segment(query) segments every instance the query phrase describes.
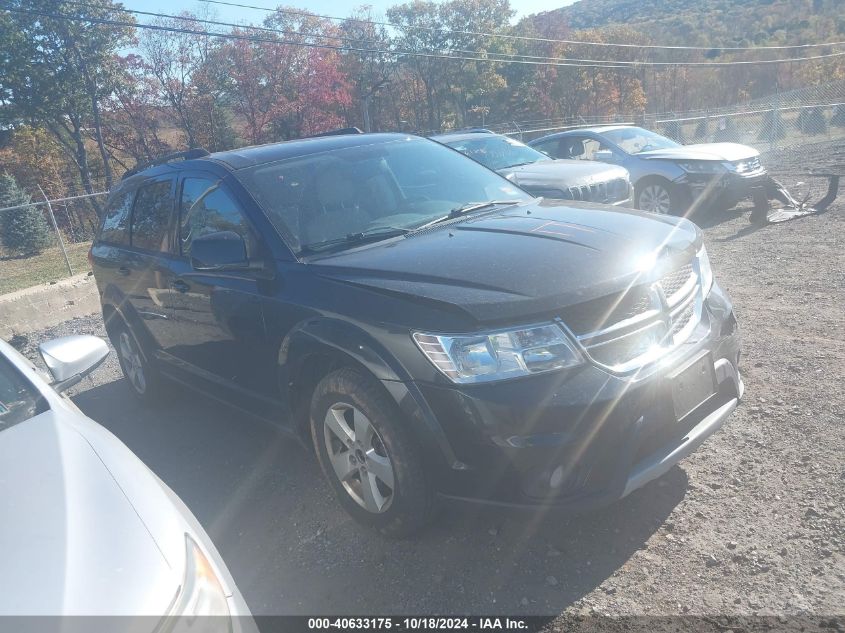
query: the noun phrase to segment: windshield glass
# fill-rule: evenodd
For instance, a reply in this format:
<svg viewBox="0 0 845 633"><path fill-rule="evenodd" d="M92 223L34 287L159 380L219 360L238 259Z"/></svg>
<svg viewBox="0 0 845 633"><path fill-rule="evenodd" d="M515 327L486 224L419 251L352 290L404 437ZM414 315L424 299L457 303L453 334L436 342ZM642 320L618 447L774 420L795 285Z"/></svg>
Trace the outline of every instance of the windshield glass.
<svg viewBox="0 0 845 633"><path fill-rule="evenodd" d="M38 392L5 357L0 356L0 432L1 432L44 411L47 407L45 402Z"/></svg>
<svg viewBox="0 0 845 633"><path fill-rule="evenodd" d="M491 169L497 170L524 164L532 163L544 160L549 160L548 156L516 140L506 137L483 137L446 142L446 144Z"/></svg>
<svg viewBox="0 0 845 633"><path fill-rule="evenodd" d="M680 144L659 134L637 127L626 127L603 132L603 136L618 146L624 151L629 154L636 154L645 151L657 149L664 149L681 147Z"/></svg>
<svg viewBox="0 0 845 633"><path fill-rule="evenodd" d="M383 233L386 238L396 234L389 231L414 229L467 205L481 202L507 200L518 202L532 199L529 195L505 179L457 153L429 140L409 138L384 143L365 145L260 165L240 171L238 176L263 208L276 228L296 252L361 233Z"/></svg>

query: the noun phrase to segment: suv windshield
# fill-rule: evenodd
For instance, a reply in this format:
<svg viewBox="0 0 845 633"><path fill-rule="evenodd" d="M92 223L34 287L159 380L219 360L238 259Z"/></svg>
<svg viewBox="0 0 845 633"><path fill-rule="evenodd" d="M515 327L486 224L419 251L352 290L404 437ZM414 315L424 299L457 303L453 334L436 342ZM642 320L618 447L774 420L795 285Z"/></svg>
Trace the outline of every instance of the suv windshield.
<svg viewBox="0 0 845 633"><path fill-rule="evenodd" d="M610 141L614 143L625 152L629 154L636 154L645 151L657 149L664 149L682 147L679 143L656 133L637 127L626 127L603 132L602 135Z"/></svg>
<svg viewBox="0 0 845 633"><path fill-rule="evenodd" d="M548 156L516 140L506 137L482 137L444 143L491 169L497 170L540 161L549 160Z"/></svg>
<svg viewBox="0 0 845 633"><path fill-rule="evenodd" d="M295 252L299 253L355 235L365 235L389 237L424 225L469 205L492 201L528 201L531 196L493 172L432 141L410 138L390 142L360 146L265 164L245 169L238 173L240 179L264 209L274 225Z"/></svg>

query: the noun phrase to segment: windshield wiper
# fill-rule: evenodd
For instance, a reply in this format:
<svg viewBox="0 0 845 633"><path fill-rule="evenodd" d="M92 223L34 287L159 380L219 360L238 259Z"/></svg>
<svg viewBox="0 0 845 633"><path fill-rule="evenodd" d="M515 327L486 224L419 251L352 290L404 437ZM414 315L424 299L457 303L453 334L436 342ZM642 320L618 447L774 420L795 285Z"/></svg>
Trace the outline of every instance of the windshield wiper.
<svg viewBox="0 0 845 633"><path fill-rule="evenodd" d="M326 251L338 246L352 245L383 240L388 238L407 234L411 230L406 228L382 226L369 229L360 232L350 233L343 237L331 239L302 246L300 250L301 253L313 253Z"/></svg>
<svg viewBox="0 0 845 633"><path fill-rule="evenodd" d="M498 201L474 202L467 203L451 210L448 214L431 221L427 222L420 226L414 228L413 231L415 232L445 221L456 218L471 212L480 210L498 205L516 205L521 201L515 200L496 200Z"/></svg>

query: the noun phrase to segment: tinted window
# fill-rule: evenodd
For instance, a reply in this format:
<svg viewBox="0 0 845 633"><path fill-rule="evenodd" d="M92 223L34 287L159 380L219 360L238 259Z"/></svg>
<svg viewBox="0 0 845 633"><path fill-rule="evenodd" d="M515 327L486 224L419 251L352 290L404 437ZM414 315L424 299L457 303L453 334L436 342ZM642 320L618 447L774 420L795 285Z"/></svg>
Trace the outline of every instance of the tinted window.
<svg viewBox="0 0 845 633"><path fill-rule="evenodd" d="M15 367L7 360L0 355L0 432L4 430L39 414L47 409L46 403L37 391L23 378Z"/></svg>
<svg viewBox="0 0 845 633"><path fill-rule="evenodd" d="M105 213L100 233L100 240L113 243L121 244L125 244L129 242L128 230L129 218L134 196L134 192L127 192L114 198L108 206Z"/></svg>
<svg viewBox="0 0 845 633"><path fill-rule="evenodd" d="M132 214L132 246L153 251L167 251L167 232L172 208L171 187L171 180L166 180L153 183L142 187L138 190Z"/></svg>
<svg viewBox="0 0 845 633"><path fill-rule="evenodd" d="M232 231L242 236L249 247L250 241L250 233L246 219L239 205L225 189L221 188L219 181L199 178L186 178L183 183L180 208L180 233L181 253L189 257L192 240L203 235L223 231Z"/></svg>

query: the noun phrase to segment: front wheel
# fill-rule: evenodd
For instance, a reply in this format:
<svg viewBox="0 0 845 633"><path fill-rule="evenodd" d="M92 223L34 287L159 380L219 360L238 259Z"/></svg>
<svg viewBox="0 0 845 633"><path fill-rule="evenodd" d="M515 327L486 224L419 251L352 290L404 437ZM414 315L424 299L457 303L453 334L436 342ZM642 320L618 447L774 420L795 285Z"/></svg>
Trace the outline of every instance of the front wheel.
<svg viewBox="0 0 845 633"><path fill-rule="evenodd" d="M649 179L637 184L635 191L635 201L637 208L643 211L665 215L675 213L683 213L686 209L686 202L680 192L668 182L658 179Z"/></svg>
<svg viewBox="0 0 845 633"><path fill-rule="evenodd" d="M312 438L323 472L331 484L340 503L351 516L361 523L376 529L386 536L403 537L418 531L433 518L433 494L424 472L416 443L411 433L402 425L398 408L375 380L352 368L344 368L333 372L321 380L313 393L310 418Z"/></svg>

